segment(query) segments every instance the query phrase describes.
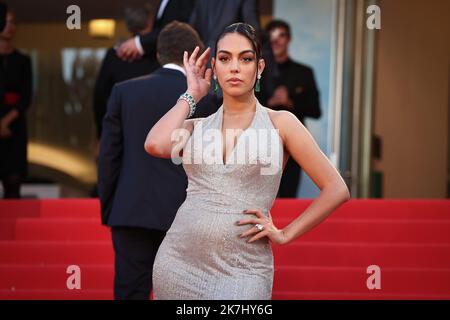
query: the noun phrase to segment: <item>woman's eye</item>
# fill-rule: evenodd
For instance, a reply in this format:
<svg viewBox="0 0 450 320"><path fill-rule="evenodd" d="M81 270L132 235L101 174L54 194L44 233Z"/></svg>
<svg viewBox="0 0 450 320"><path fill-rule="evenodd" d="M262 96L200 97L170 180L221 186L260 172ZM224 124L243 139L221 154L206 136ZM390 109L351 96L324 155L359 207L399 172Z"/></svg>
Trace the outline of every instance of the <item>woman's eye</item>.
<svg viewBox="0 0 450 320"><path fill-rule="evenodd" d="M230 58L228 57L219 57L218 60L222 62L226 62L230 60ZM244 58L240 58L245 62L249 62L253 61L253 58L251 57L242 57Z"/></svg>

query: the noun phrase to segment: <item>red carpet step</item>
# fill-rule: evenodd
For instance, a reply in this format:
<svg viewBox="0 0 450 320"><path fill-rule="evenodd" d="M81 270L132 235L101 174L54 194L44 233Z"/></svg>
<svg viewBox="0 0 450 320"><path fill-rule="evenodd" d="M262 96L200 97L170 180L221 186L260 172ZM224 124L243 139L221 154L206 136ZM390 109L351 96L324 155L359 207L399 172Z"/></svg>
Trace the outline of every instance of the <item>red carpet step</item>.
<svg viewBox="0 0 450 320"><path fill-rule="evenodd" d="M438 219L429 220L425 219L419 220L393 219L341 219L331 216L319 228L312 230L301 238L298 242L309 241L346 242L401 243L450 243L450 220ZM0 219L0 225L8 224L15 229L15 239L22 241L30 240L51 241L110 241L111 237L109 230L100 225L100 218L39 218ZM275 224L281 228L290 223L291 219L274 217ZM11 235L8 239L12 239Z"/></svg>
<svg viewBox="0 0 450 320"><path fill-rule="evenodd" d="M299 265L304 266L349 266L354 267L359 266L366 267L373 264L386 267L393 267L450 268L450 244L384 244L354 243L298 242L283 247L273 246L276 265L287 266ZM22 241L0 241L0 253L2 264L23 264L46 265L59 264L108 264L113 262L113 252L111 242L90 242Z"/></svg>
<svg viewBox="0 0 450 320"><path fill-rule="evenodd" d="M446 200L351 200L337 210L321 225L290 245L273 247L275 259L274 299L450 299L450 201ZM65 200L43 200L0 201L0 299L111 299L114 273L112 245L108 228L100 225L99 202L92 199L69 199ZM283 200L276 201L271 213L277 226L282 227L288 224L311 204L311 200ZM66 271L68 265L78 265L81 269L81 290L67 290L66 282L69 275ZM370 264L381 267L381 289L367 289L367 268Z"/></svg>
<svg viewBox="0 0 450 320"><path fill-rule="evenodd" d="M366 285L367 273L365 268L343 267L295 267L277 267L275 273L274 290L278 292L293 292L300 288L306 292L314 292L318 286L326 292L335 292L361 294L369 293ZM397 294L401 291L405 294L436 294L445 295L450 293L448 286L450 282L450 269L420 269L398 268L383 268L383 280L385 284L382 289L385 294ZM1 278L0 283L0 288L18 291L25 290L37 290L44 288L51 290L67 290L66 282L68 276L66 272L67 266L63 265L40 266L36 265L12 265L0 267ZM113 284L114 268L109 265L80 265L82 281L81 290L110 290Z"/></svg>

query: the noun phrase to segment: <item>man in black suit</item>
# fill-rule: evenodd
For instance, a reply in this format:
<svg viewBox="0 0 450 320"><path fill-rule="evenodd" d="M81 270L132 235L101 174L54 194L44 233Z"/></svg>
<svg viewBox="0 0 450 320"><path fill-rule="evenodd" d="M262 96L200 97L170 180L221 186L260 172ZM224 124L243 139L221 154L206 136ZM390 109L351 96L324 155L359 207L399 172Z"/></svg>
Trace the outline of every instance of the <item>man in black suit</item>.
<svg viewBox="0 0 450 320"><path fill-rule="evenodd" d="M167 24L173 21L188 22L195 2L195 0L161 0L153 20L154 21L152 31L143 35L137 36L124 42L118 49L117 53L120 58L127 61L133 61L142 57L144 54L153 57L156 61L156 44L159 33Z"/></svg>
<svg viewBox="0 0 450 320"><path fill-rule="evenodd" d="M173 22L165 27L161 32L158 39L158 59L163 66L150 75L120 83L114 86L103 123L98 166L98 179L102 218L102 223L111 227L113 245L115 253L115 278L114 285L115 299L148 299L152 286L152 268L156 253L180 206L186 197L187 177L182 167L173 163L171 159L163 159L150 156L144 151L144 144L147 134L155 123L175 105L178 98L187 88L185 73L182 60L184 51L192 52L196 46L204 47L197 33L187 23ZM216 111L217 102L212 103L208 98L200 102L194 117L208 116Z"/></svg>
<svg viewBox="0 0 450 320"><path fill-rule="evenodd" d="M134 38L126 41L118 50L118 56L122 59L128 61L134 61L145 55L155 56L156 39L159 32L166 24L174 20L185 22L189 22L199 34L206 47L210 47L213 57L215 52L215 42L225 27L237 22L245 22L253 26L257 31L261 38L263 46L263 54L266 64L264 76L265 80L262 84L262 90L267 95L271 95L274 90L274 79L278 74L276 63L272 53L269 40L264 31L260 28L258 1L253 0L162 0L157 11L152 32Z"/></svg>
<svg viewBox="0 0 450 320"><path fill-rule="evenodd" d="M159 68L160 66L156 59L145 54L142 59L139 59L130 63L119 58L116 53L116 46L108 50L103 60L95 86L94 91L94 110L97 133L97 137L100 138L102 126L102 121L106 111L107 102L111 93L113 86L117 83L140 76L147 75ZM152 12L149 6L144 6L134 7L130 6L125 9L125 21L129 32L134 35L137 36L151 32L151 27Z"/></svg>
<svg viewBox="0 0 450 320"><path fill-rule="evenodd" d="M267 32L269 33L273 52L278 67L279 75L275 80L275 91L273 95L269 97L261 97L262 102L267 106L274 109L279 110L283 109L292 112L304 125L304 118L309 117L317 119L321 117L321 112L319 100L319 93L315 82L313 70L307 66L296 62L291 59L288 54L288 49L291 38L291 32L289 24L284 21L278 20L272 20L266 27ZM293 159L289 158L282 176L278 196L282 198L295 198L296 196L301 174L301 169Z"/></svg>
<svg viewBox="0 0 450 320"><path fill-rule="evenodd" d="M244 22L249 24L255 28L260 38L263 48L263 55L266 66L263 76L265 80L262 84L262 89L267 95L271 95L274 90L274 79L278 74L277 68L268 37L265 31L261 28L258 0L197 0L193 9L189 22L198 32L206 47L210 47L213 57L215 54L215 42L224 29L231 24L238 22Z"/></svg>

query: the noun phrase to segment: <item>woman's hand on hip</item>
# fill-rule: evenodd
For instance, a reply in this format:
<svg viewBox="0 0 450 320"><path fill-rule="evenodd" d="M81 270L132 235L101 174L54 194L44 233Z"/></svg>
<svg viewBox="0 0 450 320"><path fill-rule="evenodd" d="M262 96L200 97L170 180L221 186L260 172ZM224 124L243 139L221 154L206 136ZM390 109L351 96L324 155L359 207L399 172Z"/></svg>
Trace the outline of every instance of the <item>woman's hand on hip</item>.
<svg viewBox="0 0 450 320"><path fill-rule="evenodd" d="M252 236L247 242L250 243L260 239L264 237L268 237L271 242L281 245L288 243L288 240L285 235L283 231L279 229L274 225L271 217L269 212L269 216L264 215L260 210L254 209L249 209L242 212L249 215L254 215L255 217L250 218L246 219L242 219L236 222L236 225L242 226L240 225L252 224L253 226L249 229L240 235L241 238Z"/></svg>

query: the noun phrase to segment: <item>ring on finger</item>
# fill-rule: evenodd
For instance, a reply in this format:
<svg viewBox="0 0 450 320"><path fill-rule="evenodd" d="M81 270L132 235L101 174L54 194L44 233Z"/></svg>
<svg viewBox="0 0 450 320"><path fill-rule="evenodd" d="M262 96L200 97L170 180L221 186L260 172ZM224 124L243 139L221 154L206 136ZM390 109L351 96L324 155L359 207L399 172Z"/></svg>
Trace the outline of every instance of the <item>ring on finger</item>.
<svg viewBox="0 0 450 320"><path fill-rule="evenodd" d="M259 224L255 224L255 226L259 231L263 231L264 230L264 226L263 225L258 223Z"/></svg>

